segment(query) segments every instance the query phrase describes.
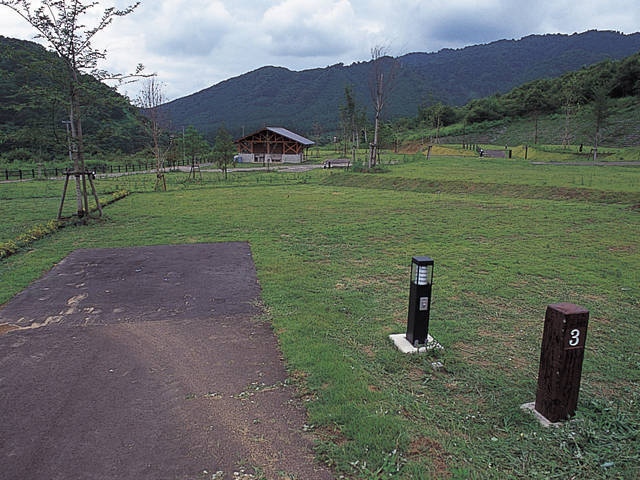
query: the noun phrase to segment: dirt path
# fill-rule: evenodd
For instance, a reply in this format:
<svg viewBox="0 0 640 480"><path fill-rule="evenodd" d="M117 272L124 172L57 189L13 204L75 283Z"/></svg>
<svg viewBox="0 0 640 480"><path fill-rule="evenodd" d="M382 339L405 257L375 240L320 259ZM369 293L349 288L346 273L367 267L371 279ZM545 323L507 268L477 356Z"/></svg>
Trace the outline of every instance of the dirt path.
<svg viewBox="0 0 640 480"><path fill-rule="evenodd" d="M311 439L302 431L307 417L288 380L271 326L260 320L259 290L248 244L241 243L77 250L0 310L0 322L13 326L0 332L0 461L3 479L210 479L215 478L332 479L331 473L313 460Z"/></svg>

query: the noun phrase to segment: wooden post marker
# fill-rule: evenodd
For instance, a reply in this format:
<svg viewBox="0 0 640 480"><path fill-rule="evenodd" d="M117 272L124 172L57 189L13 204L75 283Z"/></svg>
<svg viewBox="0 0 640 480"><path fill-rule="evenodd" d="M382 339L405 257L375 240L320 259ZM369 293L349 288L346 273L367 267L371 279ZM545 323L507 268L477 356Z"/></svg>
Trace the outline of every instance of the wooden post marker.
<svg viewBox="0 0 640 480"><path fill-rule="evenodd" d="M556 422L567 419L575 413L577 406L589 315L589 311L579 306L569 303L559 303L548 306L546 311L540 361L537 391L535 403L535 411L550 422Z"/></svg>

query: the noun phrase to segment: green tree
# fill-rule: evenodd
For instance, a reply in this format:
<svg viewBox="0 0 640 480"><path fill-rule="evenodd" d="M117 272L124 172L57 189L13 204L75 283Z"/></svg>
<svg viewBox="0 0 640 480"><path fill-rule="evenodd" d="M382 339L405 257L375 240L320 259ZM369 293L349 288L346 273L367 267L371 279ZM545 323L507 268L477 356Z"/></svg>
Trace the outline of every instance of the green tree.
<svg viewBox="0 0 640 480"><path fill-rule="evenodd" d="M215 141L213 152L214 160L217 166L223 171L225 180L227 179L227 174L229 165L232 165L234 161L234 157L236 150L235 144L230 134L223 125L218 130Z"/></svg>
<svg viewBox="0 0 640 480"><path fill-rule="evenodd" d="M196 161L199 162L206 158L211 151L211 147L203 135L193 126L188 126L185 132L185 149L187 157L191 158L192 162Z"/></svg>
<svg viewBox="0 0 640 480"><path fill-rule="evenodd" d="M68 0L42 0L36 3L26 0L0 0L0 4L8 7L18 14L37 30L39 37L44 39L63 61L66 66L69 109L70 149L73 160L76 186L77 214L79 218L85 218L89 212L86 185L87 174L85 164L83 135L81 117L81 94L85 80L82 73L89 73L101 78L107 78L107 73L98 69L98 61L106 58L106 52L93 47L92 42L95 35L110 25L114 18L130 14L140 3L140 1L121 10L111 7L105 9L97 22L92 22L93 16L92 11L99 3L95 1ZM98 198L94 193L98 209L100 209ZM143 69L139 66L137 74ZM62 210L62 204L59 211L59 217Z"/></svg>
<svg viewBox="0 0 640 480"><path fill-rule="evenodd" d="M538 144L538 123L540 115L553 109L552 103L549 98L547 93L550 89L550 81L546 80L539 80L531 83L524 96L524 110L534 117L534 136L533 143Z"/></svg>
<svg viewBox="0 0 640 480"><path fill-rule="evenodd" d="M613 97L636 96L640 96L640 52L623 60L620 64L618 70L617 81L611 93Z"/></svg>
<svg viewBox="0 0 640 480"><path fill-rule="evenodd" d="M345 103L340 106L340 123L342 131L343 147L343 153L346 157L349 148L354 156L352 160L355 163L355 151L359 148L361 137L361 132L363 132L366 122L366 112L365 108L357 103L352 85L345 86Z"/></svg>
<svg viewBox="0 0 640 480"><path fill-rule="evenodd" d="M467 108L466 118L468 123L480 123L480 122L496 120L503 118L503 114L500 110L500 104L496 95L482 99L473 100L467 104L466 108Z"/></svg>
<svg viewBox="0 0 640 480"><path fill-rule="evenodd" d="M419 109L417 119L418 123L429 129L434 129L436 130L434 142L439 144L440 128L454 123L459 120L459 115L454 108L441 102L438 102L429 106L421 106Z"/></svg>
<svg viewBox="0 0 640 480"><path fill-rule="evenodd" d="M65 125L69 120L68 93L65 64L57 54L31 41L0 37L0 139L0 154L5 154L4 159L13 150L22 148L31 153L26 161L48 162L70 157ZM83 143L88 167L90 155L102 152L121 152L132 153L147 147L149 134L144 130L138 110L122 95L90 75L83 75L81 98ZM68 167L73 167L73 159Z"/></svg>
<svg viewBox="0 0 640 480"><path fill-rule="evenodd" d="M30 152L29 159L40 151L46 158L67 153L67 141L61 134L62 119L68 118L68 111L61 109L65 98L60 94L62 89L60 73L62 67L59 57L52 55L39 45L14 39L0 38L0 129L2 136L0 151L4 153L19 149ZM39 162L49 159L40 157Z"/></svg>
<svg viewBox="0 0 640 480"><path fill-rule="evenodd" d="M177 151L182 153L183 161L188 159L192 167L202 162L211 152L211 146L200 132L192 125L183 130L182 135L176 135L176 147Z"/></svg>

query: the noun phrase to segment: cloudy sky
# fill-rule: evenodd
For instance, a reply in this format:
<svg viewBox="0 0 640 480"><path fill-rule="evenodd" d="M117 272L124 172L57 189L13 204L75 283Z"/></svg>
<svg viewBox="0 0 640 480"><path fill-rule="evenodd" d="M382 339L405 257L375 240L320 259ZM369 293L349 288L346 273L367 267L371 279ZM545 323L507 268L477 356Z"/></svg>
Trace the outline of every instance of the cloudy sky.
<svg viewBox="0 0 640 480"><path fill-rule="evenodd" d="M95 39L94 46L107 49L108 57L103 67L114 72L131 72L139 62L149 71L157 74L168 100L191 94L227 79L267 65L280 66L295 70L323 67L341 62L345 64L370 60L371 47L381 45L393 56L414 52L434 52L444 48L457 48L504 39L518 39L531 34L560 33L570 34L593 29L620 31L627 34L640 31L640 9L636 0L300 0L142 0L141 5L129 16L117 19ZM0 5L0 35L33 40L34 32L26 22L6 7ZM98 16L105 7L114 6L120 8L135 2L116 0L100 0L101 7L93 10ZM135 98L140 87L130 86L121 91Z"/></svg>

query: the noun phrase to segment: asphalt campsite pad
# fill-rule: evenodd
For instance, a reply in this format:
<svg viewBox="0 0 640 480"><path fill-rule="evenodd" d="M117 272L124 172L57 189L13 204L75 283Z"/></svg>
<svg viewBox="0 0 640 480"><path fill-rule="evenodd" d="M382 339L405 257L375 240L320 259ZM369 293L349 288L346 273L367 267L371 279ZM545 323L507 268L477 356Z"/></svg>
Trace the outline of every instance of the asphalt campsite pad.
<svg viewBox="0 0 640 480"><path fill-rule="evenodd" d="M0 475L4 480L55 479L191 479L231 478L243 471L246 478L288 479L331 479L332 474L314 461L311 441L303 431L305 411L286 381L286 373L271 326L260 319L260 290L248 243L224 243L76 250L0 309L0 324L7 324L0 335Z"/></svg>

